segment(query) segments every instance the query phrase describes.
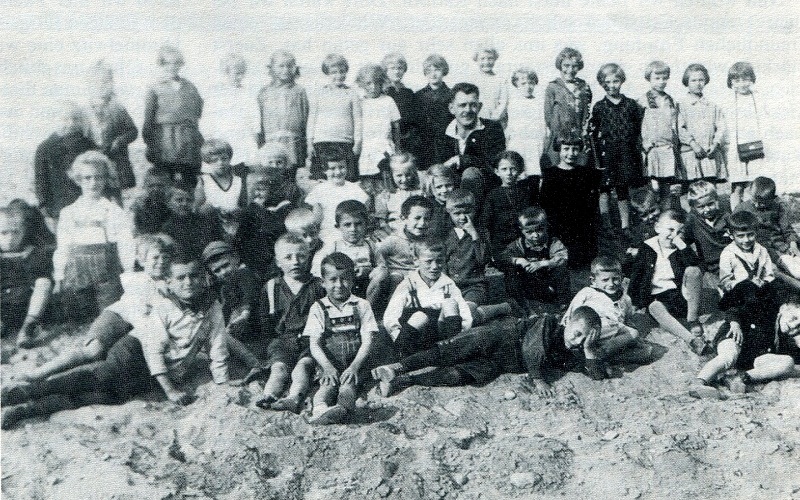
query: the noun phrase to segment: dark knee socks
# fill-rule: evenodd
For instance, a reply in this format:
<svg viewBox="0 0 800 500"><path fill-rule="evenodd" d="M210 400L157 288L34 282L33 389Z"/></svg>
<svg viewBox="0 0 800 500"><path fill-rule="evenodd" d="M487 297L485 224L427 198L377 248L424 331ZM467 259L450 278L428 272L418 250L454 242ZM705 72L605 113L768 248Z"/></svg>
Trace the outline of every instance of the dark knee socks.
<svg viewBox="0 0 800 500"><path fill-rule="evenodd" d="M410 378L414 385L419 385L432 387L451 386L459 386L466 385L474 381L472 377L457 368L451 367L438 368L432 371L416 375L411 375Z"/></svg>

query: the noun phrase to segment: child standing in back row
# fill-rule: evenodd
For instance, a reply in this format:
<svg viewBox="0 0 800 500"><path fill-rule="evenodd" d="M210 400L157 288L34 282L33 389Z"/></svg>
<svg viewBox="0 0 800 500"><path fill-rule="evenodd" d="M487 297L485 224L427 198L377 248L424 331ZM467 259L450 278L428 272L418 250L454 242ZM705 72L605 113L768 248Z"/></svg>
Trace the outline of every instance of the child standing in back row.
<svg viewBox="0 0 800 500"><path fill-rule="evenodd" d="M499 55L497 49L490 45L479 45L473 56L473 60L477 63L479 71L475 79L475 83L479 88L479 92L482 98L482 106L478 117L499 122L505 127L508 121L507 110L509 97L507 82L494 72L494 67Z"/></svg>
<svg viewBox="0 0 800 500"><path fill-rule="evenodd" d="M509 96L508 107L508 123L506 129L506 149L519 152L524 161L524 169L520 175L522 179L527 179L535 196L537 197L541 180L541 159L545 145L547 130L543 116L544 110L543 99L535 94L535 89L539 81L537 74L532 69L522 66L513 73L511 80L513 88Z"/></svg>
<svg viewBox="0 0 800 500"><path fill-rule="evenodd" d="M423 61L423 71L428 81L427 85L415 93L415 105L418 115L418 124L421 141L419 154L420 158L420 170L426 170L435 163L436 154L434 138L439 134L443 133L452 118L449 108L451 98L450 89L442 79L449 73L449 66L446 60L440 54L431 54Z"/></svg>

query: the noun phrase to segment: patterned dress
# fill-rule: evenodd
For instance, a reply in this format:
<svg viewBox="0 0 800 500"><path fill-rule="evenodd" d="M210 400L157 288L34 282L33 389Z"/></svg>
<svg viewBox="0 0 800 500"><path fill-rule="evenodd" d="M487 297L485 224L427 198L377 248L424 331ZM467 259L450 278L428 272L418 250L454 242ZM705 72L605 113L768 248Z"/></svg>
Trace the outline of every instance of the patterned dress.
<svg viewBox="0 0 800 500"><path fill-rule="evenodd" d="M574 129L585 137L590 113L590 105L592 101L592 91L584 80L576 78L574 82L576 86L575 91L570 90L560 77L548 84L545 92L544 111L545 122L550 132L550 136L545 152L543 167L551 166L556 167L559 162L559 153L553 149L553 145L560 135L569 133ZM580 163L585 165L585 156Z"/></svg>
<svg viewBox="0 0 800 500"><path fill-rule="evenodd" d="M677 129L677 108L672 98L667 94L659 95L653 90L647 92L638 103L645 108L641 131L643 148L647 151L646 158L645 176L653 178L672 178L681 179L685 177L676 158L678 140Z"/></svg>
<svg viewBox="0 0 800 500"><path fill-rule="evenodd" d="M590 125L591 134L594 141L595 156L602 171L602 181L605 186L627 186L640 184L642 176L642 159L640 151L640 134L642 122L643 110L634 100L621 95L621 101L616 104L605 98L595 104Z"/></svg>

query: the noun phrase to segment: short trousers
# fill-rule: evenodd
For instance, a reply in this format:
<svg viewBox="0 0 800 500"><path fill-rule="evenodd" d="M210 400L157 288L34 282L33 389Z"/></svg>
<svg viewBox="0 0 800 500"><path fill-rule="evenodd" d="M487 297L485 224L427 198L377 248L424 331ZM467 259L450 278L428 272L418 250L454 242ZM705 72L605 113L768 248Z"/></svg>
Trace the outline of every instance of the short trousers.
<svg viewBox="0 0 800 500"><path fill-rule="evenodd" d="M688 304L680 289L675 288L651 296L653 302L658 301L662 303L670 314L677 319L681 319L686 318L688 311Z"/></svg>
<svg viewBox="0 0 800 500"><path fill-rule="evenodd" d="M310 356L310 351L307 338L300 338L289 336L280 336L271 340L267 347L267 360L264 366L268 368L274 364L280 362L285 363L290 369L295 366L299 359L305 356Z"/></svg>
<svg viewBox="0 0 800 500"><path fill-rule="evenodd" d="M457 284L465 301L474 303L479 306L487 304L488 300L488 287L486 281L477 282L466 284Z"/></svg>

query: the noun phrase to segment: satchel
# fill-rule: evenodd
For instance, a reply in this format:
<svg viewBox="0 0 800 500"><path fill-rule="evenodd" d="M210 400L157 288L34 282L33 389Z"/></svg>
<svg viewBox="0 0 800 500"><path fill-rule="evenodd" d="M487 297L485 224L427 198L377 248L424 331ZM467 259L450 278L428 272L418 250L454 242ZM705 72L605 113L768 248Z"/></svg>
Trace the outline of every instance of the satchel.
<svg viewBox="0 0 800 500"><path fill-rule="evenodd" d="M759 140L737 145L738 155L741 162L746 163L755 160L765 158L763 142Z"/></svg>

